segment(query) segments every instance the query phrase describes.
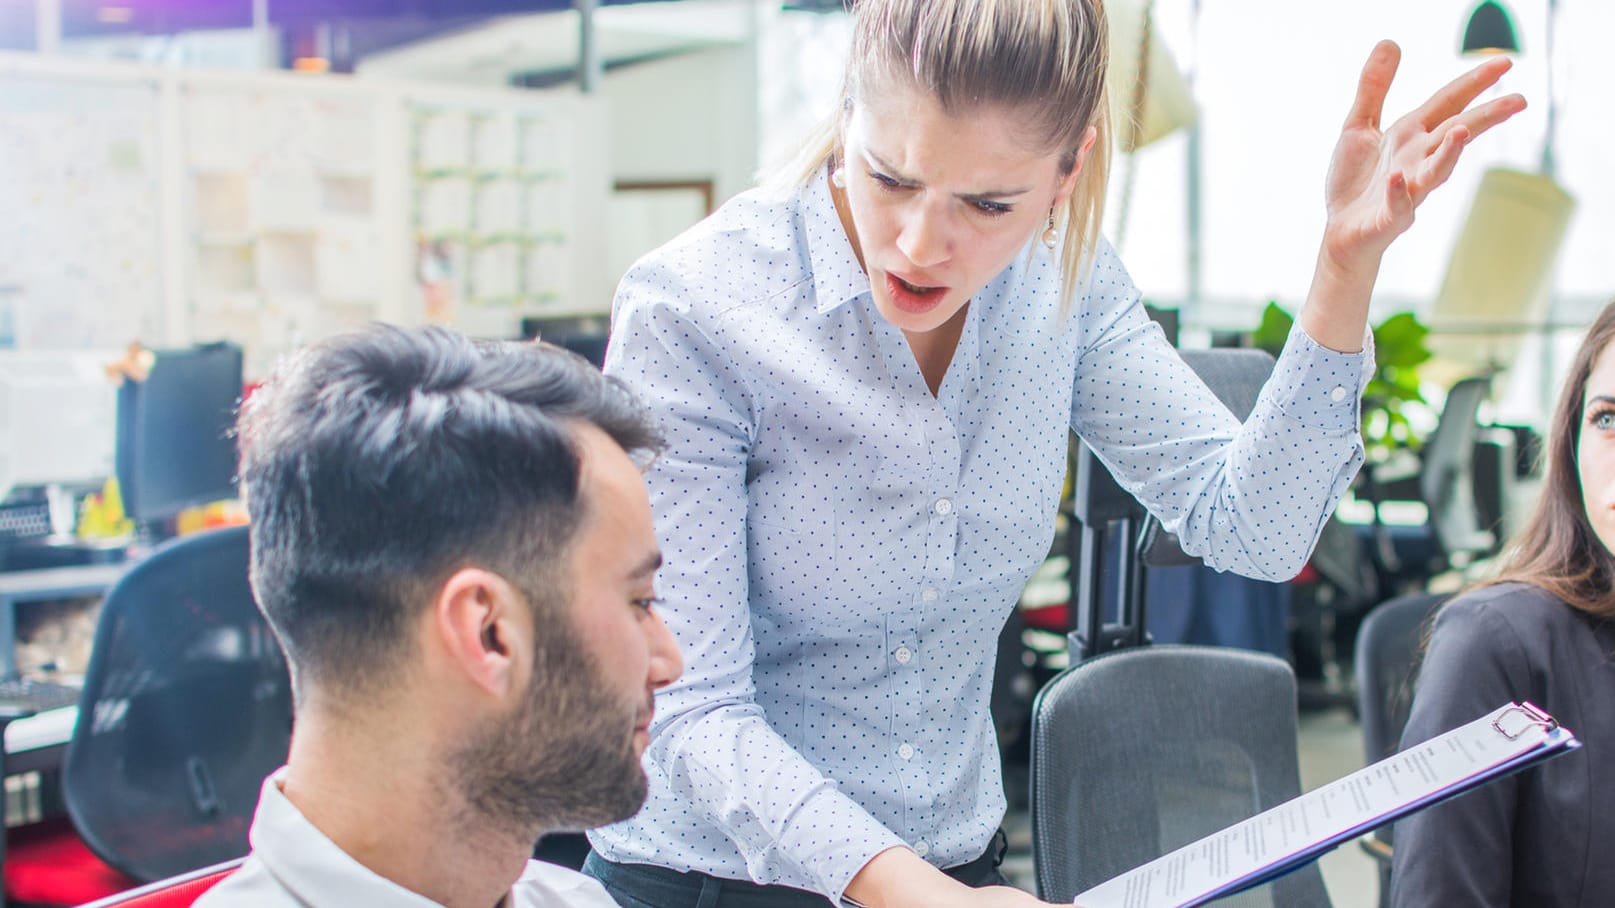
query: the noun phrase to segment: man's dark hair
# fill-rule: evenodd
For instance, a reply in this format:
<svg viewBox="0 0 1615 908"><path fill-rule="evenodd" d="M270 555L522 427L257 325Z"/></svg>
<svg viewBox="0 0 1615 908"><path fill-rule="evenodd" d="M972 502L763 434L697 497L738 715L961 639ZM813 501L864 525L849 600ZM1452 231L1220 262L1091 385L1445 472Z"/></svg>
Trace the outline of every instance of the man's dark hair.
<svg viewBox="0 0 1615 908"><path fill-rule="evenodd" d="M475 342L444 328L410 329L379 325L312 345L285 361L243 407L239 425L243 478L251 520L253 588L261 608L289 656L300 697L308 680L343 690L385 681L414 618L453 571L473 565L500 574L528 596L535 610L562 594L560 563L583 516L580 451L574 435L580 423L597 426L629 453L654 452L660 443L648 415L623 386L575 355L551 345Z"/></svg>

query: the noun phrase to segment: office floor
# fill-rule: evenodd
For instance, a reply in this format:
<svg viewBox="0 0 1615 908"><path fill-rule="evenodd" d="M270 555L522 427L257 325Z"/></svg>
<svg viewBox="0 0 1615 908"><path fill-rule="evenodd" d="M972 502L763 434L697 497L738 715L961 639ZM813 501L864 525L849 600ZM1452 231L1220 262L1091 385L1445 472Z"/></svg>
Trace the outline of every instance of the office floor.
<svg viewBox="0 0 1615 908"><path fill-rule="evenodd" d="M1300 719L1299 753L1303 790L1310 790L1362 768L1362 746L1360 726L1344 708L1302 713ZM1378 895L1378 872L1375 863L1353 843L1348 843L1321 859L1320 865L1334 908L1376 908ZM1030 851L1030 830L1026 812L1012 810L1005 823L1011 847L1004 863L1004 872L1015 885L1028 891L1035 889Z"/></svg>

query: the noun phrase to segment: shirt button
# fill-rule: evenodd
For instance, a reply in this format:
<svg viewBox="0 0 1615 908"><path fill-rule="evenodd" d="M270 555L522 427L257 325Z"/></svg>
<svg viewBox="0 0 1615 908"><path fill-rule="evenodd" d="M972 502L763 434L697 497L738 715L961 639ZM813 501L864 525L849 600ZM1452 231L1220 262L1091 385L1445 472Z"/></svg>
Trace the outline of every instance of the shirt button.
<svg viewBox="0 0 1615 908"><path fill-rule="evenodd" d="M914 844L913 849L916 854L921 857L925 857L930 850L929 845L925 840L919 840Z"/></svg>
<svg viewBox="0 0 1615 908"><path fill-rule="evenodd" d="M944 497L938 499L934 505L934 509L937 514L945 516L951 513L953 509L953 504L949 498Z"/></svg>
<svg viewBox="0 0 1615 908"><path fill-rule="evenodd" d="M914 749L909 743L902 743L899 747L897 752L901 759L906 760L910 760L914 755Z"/></svg>
<svg viewBox="0 0 1615 908"><path fill-rule="evenodd" d="M1343 386L1337 386L1331 390L1330 395L1331 399L1336 402L1342 401L1346 397L1347 391Z"/></svg>
<svg viewBox="0 0 1615 908"><path fill-rule="evenodd" d="M912 651L906 647L899 647L894 654L896 661L900 664L905 664L909 663L912 657Z"/></svg>
<svg viewBox="0 0 1615 908"><path fill-rule="evenodd" d="M928 587L922 591L922 599L926 602L935 602L939 597L939 591L933 587Z"/></svg>

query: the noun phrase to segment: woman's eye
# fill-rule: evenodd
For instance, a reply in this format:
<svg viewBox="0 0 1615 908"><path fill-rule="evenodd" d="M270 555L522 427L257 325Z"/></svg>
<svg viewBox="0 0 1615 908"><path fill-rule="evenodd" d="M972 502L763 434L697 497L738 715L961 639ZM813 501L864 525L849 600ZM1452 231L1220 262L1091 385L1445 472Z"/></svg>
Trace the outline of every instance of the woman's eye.
<svg viewBox="0 0 1615 908"><path fill-rule="evenodd" d="M896 179L882 173L874 171L869 171L869 176L883 188L889 190L897 190L903 188L902 184Z"/></svg>
<svg viewBox="0 0 1615 908"><path fill-rule="evenodd" d="M986 200L978 200L971 203L974 208L979 212L991 216L999 216L1007 214L1012 210L1012 206L1005 203Z"/></svg>
<svg viewBox="0 0 1615 908"><path fill-rule="evenodd" d="M1592 425L1597 429L1603 431L1608 431L1615 430L1615 411L1607 410L1593 414L1591 421Z"/></svg>

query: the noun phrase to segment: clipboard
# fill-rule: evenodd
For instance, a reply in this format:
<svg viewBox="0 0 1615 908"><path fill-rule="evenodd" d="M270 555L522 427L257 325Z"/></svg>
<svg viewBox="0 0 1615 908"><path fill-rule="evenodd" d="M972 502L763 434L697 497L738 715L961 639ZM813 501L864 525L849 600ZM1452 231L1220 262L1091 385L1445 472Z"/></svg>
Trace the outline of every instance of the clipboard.
<svg viewBox="0 0 1615 908"><path fill-rule="evenodd" d="M1579 748L1582 743L1547 712L1528 702L1509 703L1473 721L1176 850L1077 895L1075 902L1085 908L1190 908L1264 884L1314 860L1348 840L1440 802Z"/></svg>

